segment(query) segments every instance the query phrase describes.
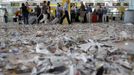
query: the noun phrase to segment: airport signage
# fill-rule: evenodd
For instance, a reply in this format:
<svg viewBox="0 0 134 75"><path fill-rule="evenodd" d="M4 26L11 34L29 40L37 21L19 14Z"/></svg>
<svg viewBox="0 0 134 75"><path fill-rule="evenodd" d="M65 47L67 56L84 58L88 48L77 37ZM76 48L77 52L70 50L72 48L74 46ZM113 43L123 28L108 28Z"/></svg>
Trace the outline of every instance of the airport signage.
<svg viewBox="0 0 134 75"><path fill-rule="evenodd" d="M18 2L11 2L11 7L19 7L20 5L20 3Z"/></svg>

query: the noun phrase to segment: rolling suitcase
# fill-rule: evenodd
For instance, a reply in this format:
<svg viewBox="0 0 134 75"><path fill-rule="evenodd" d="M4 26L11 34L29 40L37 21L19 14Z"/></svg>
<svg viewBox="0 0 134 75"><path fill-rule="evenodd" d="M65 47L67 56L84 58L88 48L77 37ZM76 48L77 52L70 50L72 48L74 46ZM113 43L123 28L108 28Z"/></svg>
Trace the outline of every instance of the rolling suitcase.
<svg viewBox="0 0 134 75"><path fill-rule="evenodd" d="M59 18L56 17L52 22L52 24L55 24L59 22Z"/></svg>
<svg viewBox="0 0 134 75"><path fill-rule="evenodd" d="M29 23L30 24L36 24L37 20L37 17L36 16L32 16L31 18L30 16Z"/></svg>
<svg viewBox="0 0 134 75"><path fill-rule="evenodd" d="M97 21L97 15L92 15L92 23L96 23Z"/></svg>

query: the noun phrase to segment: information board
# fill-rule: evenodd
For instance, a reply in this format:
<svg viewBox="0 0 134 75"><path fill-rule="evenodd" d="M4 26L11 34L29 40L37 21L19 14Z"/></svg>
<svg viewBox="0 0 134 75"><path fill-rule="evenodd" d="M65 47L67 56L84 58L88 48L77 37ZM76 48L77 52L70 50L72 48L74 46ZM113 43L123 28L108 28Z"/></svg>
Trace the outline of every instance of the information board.
<svg viewBox="0 0 134 75"><path fill-rule="evenodd" d="M11 2L11 7L19 7L20 5L20 3L18 2Z"/></svg>
<svg viewBox="0 0 134 75"><path fill-rule="evenodd" d="M113 6L121 6L121 3L113 3Z"/></svg>

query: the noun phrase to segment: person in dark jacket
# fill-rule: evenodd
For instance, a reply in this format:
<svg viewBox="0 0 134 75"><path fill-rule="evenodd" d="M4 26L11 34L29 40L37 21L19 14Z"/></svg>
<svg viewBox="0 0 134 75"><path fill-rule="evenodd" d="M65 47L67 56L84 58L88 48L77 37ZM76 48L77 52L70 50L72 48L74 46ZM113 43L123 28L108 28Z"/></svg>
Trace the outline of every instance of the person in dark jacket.
<svg viewBox="0 0 134 75"><path fill-rule="evenodd" d="M50 20L51 9L50 2L49 0L47 3L47 13L48 17L46 17Z"/></svg>
<svg viewBox="0 0 134 75"><path fill-rule="evenodd" d="M87 22L91 23L89 22L91 22L91 17L92 9L90 5L87 5L86 8L86 12Z"/></svg>
<svg viewBox="0 0 134 75"><path fill-rule="evenodd" d="M29 22L28 23L29 15L29 14L27 6L26 7L24 3L22 3L22 5L21 10L24 22L24 24L28 24Z"/></svg>
<svg viewBox="0 0 134 75"><path fill-rule="evenodd" d="M42 8L41 11L42 9L41 13L41 15L42 13L41 18L40 22L42 23L45 23L46 24L48 20L47 21L48 17L48 11L47 13L48 9L47 2L45 1L44 0Z"/></svg>
<svg viewBox="0 0 134 75"><path fill-rule="evenodd" d="M4 19L5 23L8 23L8 12L6 8L4 14Z"/></svg>
<svg viewBox="0 0 134 75"><path fill-rule="evenodd" d="M71 22L74 22L75 21L76 13L76 8L75 4L71 6Z"/></svg>
<svg viewBox="0 0 134 75"><path fill-rule="evenodd" d="M39 23L41 14L41 9L38 4L35 10L35 12L37 16L38 22L36 23Z"/></svg>
<svg viewBox="0 0 134 75"><path fill-rule="evenodd" d="M100 5L97 11L98 18L99 16L98 22L102 22L103 13L103 9L102 9L101 5Z"/></svg>
<svg viewBox="0 0 134 75"><path fill-rule="evenodd" d="M47 8L48 10L47 6L47 2L45 1L44 0L42 8L42 12L43 14L47 14Z"/></svg>

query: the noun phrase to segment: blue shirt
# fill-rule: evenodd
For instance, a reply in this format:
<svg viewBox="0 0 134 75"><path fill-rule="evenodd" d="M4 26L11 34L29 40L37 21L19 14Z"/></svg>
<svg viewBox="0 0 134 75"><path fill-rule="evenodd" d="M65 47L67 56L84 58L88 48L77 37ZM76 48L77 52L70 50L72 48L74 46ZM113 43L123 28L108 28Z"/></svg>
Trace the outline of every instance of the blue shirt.
<svg viewBox="0 0 134 75"><path fill-rule="evenodd" d="M64 11L65 9L67 12L68 8L68 3L65 3L64 7Z"/></svg>
<svg viewBox="0 0 134 75"><path fill-rule="evenodd" d="M107 9L103 9L103 14L107 14Z"/></svg>
<svg viewBox="0 0 134 75"><path fill-rule="evenodd" d="M60 11L62 11L62 7L57 7L56 12L56 17L60 17L62 12Z"/></svg>
<svg viewBox="0 0 134 75"><path fill-rule="evenodd" d="M88 6L87 9L87 13L90 12L92 12L92 8Z"/></svg>

